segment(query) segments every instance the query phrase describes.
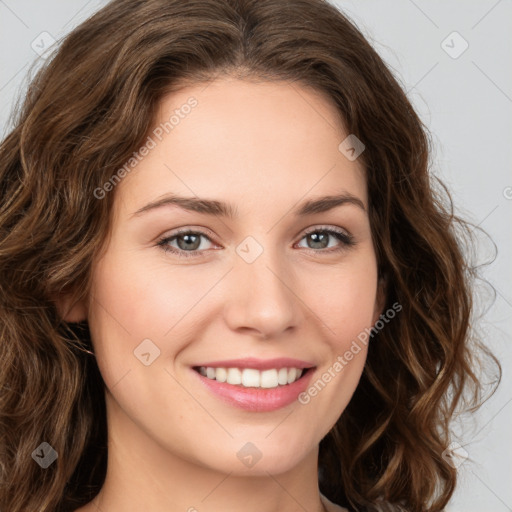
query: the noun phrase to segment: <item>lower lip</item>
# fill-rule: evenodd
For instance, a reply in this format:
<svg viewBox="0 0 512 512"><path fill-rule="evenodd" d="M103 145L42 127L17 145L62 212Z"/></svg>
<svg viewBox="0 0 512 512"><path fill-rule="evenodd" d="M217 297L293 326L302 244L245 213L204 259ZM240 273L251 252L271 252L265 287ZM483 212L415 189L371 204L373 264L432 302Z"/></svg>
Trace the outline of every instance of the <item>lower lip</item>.
<svg viewBox="0 0 512 512"><path fill-rule="evenodd" d="M277 410L287 406L297 400L299 394L305 391L311 378L314 368L310 368L301 378L291 384L275 387L277 388L247 388L240 385L234 385L219 382L213 379L209 379L192 368L193 373L198 376L203 384L212 392L222 400L227 403L238 408L255 412L267 412Z"/></svg>

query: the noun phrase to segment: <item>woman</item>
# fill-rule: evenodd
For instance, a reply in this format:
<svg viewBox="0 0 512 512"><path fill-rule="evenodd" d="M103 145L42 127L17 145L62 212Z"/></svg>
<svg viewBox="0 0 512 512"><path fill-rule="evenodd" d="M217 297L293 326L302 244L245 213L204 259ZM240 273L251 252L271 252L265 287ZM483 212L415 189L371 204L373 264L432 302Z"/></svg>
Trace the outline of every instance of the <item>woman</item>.
<svg viewBox="0 0 512 512"><path fill-rule="evenodd" d="M332 6L321 0L236 0L166 1L115 0L72 32L32 84L16 126L0 146L1 212L1 402L2 420L0 509L12 511L232 511L443 510L456 486L456 468L450 458L450 421L466 389L473 393L472 405L479 405L480 385L474 370L474 350L479 344L470 335L472 271L461 252L467 225L456 217L429 181L429 136L397 82L357 28Z"/></svg>

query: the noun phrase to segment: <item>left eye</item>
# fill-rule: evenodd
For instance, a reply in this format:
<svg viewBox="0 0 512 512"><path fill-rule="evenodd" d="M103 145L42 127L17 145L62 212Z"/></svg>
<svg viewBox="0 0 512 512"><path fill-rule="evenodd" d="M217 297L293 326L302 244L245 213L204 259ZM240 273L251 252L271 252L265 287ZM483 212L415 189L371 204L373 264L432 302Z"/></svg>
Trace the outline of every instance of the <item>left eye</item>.
<svg viewBox="0 0 512 512"><path fill-rule="evenodd" d="M323 249L327 248L332 249L333 245L329 246L329 238L333 238L342 243L335 247L334 250L340 250L346 247L354 245L353 237L344 231L331 229L321 229L315 228L314 230L307 232L301 240L305 239L317 246L312 248L313 250L318 249ZM322 251L325 252L332 252L330 251Z"/></svg>
<svg viewBox="0 0 512 512"><path fill-rule="evenodd" d="M157 245L162 248L165 252L170 252L175 254L179 257L196 257L203 256L206 251L204 247L201 250L201 237L212 243L211 238L204 233L193 231L183 231L160 240ZM335 251L339 251L355 244L352 236L345 232L332 229L319 229L317 228L304 234L301 240L306 240L307 243L313 244L313 247L301 247L314 252L331 253ZM329 239L334 239L341 243L333 245L329 245ZM177 247L172 244L176 243Z"/></svg>

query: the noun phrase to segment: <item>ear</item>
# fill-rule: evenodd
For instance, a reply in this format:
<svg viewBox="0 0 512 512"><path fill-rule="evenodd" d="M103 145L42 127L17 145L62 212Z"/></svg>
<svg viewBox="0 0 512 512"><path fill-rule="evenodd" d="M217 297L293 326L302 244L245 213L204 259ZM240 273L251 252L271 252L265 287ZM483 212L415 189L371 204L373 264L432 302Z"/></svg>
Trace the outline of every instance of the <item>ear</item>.
<svg viewBox="0 0 512 512"><path fill-rule="evenodd" d="M372 325L374 325L383 313L386 302L387 290L387 279L385 276L381 276L378 280L374 312L372 321Z"/></svg>
<svg viewBox="0 0 512 512"><path fill-rule="evenodd" d="M53 299L60 317L65 321L69 323L75 323L88 319L88 308L84 301L74 301L72 294L64 294L56 298Z"/></svg>

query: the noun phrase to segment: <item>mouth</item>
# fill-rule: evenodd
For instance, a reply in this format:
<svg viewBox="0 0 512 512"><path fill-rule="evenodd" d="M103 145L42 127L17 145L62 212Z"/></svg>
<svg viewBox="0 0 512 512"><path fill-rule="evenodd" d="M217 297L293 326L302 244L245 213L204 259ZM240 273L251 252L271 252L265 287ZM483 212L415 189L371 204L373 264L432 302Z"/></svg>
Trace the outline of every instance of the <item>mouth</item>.
<svg viewBox="0 0 512 512"><path fill-rule="evenodd" d="M300 368L295 366L288 366L260 369L247 367L223 366L210 366L202 365L192 367L193 373L199 378L201 383L217 398L231 406L253 412L270 412L290 405L297 400L299 394L305 391L314 373L314 366Z"/></svg>
<svg viewBox="0 0 512 512"><path fill-rule="evenodd" d="M245 388L270 389L286 386L292 384L305 376L312 368L306 368L286 367L261 370L254 368L222 367L200 366L196 366L192 368L202 376L215 381Z"/></svg>

